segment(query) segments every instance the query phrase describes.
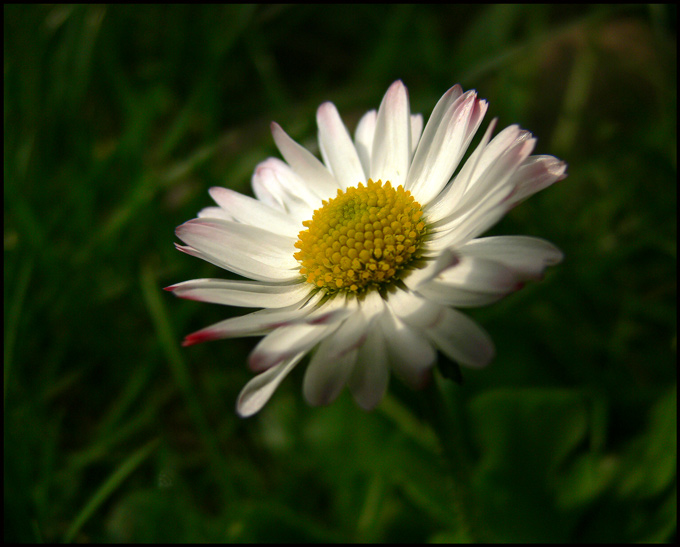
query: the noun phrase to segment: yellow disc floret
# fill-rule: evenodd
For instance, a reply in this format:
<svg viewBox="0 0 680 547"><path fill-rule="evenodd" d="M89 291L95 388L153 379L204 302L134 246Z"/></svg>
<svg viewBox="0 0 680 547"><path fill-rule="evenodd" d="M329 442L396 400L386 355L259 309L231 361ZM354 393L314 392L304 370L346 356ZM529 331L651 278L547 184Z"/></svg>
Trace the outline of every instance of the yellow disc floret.
<svg viewBox="0 0 680 547"><path fill-rule="evenodd" d="M418 252L426 231L425 223L421 219L423 214L421 205L415 201L412 195L401 186L393 189L390 183L373 182L370 178L365 186L361 183L344 191L340 190L334 198L322 202L322 207L313 212L312 219L302 223L307 229L300 232L295 247L300 250L293 255L301 264L300 272L307 281L329 292L346 291L354 293L395 281L414 259L419 258Z"/></svg>

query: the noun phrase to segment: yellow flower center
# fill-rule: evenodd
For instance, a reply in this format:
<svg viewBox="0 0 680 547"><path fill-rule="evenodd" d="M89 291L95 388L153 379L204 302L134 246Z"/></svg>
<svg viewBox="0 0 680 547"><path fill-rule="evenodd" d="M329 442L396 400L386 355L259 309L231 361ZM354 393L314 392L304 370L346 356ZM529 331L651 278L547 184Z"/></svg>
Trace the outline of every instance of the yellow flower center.
<svg viewBox="0 0 680 547"><path fill-rule="evenodd" d="M313 212L312 219L302 223L307 229L300 232L295 247L300 250L293 255L301 264L300 272L307 281L329 292L345 291L357 293L396 280L413 260L419 258L418 251L426 231L425 223L421 219L423 214L421 205L415 201L412 195L401 186L395 189L388 181L383 185L381 181L373 182L370 178L365 186L361 183L344 191L339 189L336 197L322 202L322 207Z"/></svg>

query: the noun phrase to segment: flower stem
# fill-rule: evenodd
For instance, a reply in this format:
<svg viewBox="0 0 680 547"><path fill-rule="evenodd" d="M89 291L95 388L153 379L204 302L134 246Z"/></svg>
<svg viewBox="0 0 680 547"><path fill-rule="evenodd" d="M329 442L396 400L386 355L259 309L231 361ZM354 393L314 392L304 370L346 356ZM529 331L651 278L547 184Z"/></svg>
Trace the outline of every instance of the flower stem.
<svg viewBox="0 0 680 547"><path fill-rule="evenodd" d="M465 402L458 386L435 373L435 378L425 395L427 400L426 417L439 440L452 488L452 509L455 516L455 535L449 539L465 543L484 542L483 534L480 530L477 505L471 483L471 476L473 461L473 453L469 435Z"/></svg>

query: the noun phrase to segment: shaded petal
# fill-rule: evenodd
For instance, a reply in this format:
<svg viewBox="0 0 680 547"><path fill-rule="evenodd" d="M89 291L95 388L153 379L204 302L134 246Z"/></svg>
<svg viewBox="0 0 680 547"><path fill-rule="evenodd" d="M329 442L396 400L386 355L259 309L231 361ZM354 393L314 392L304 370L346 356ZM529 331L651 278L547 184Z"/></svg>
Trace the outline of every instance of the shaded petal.
<svg viewBox="0 0 680 547"><path fill-rule="evenodd" d="M419 329L428 329L434 326L440 322L443 316L443 307L429 301L410 291L396 290L388 296L387 305L395 315L409 325Z"/></svg>
<svg viewBox="0 0 680 547"><path fill-rule="evenodd" d="M379 404L383 397L389 381L389 368L385 341L382 333L379 328L370 328L365 342L358 351L357 360L349 380L348 385L357 404L366 410L371 410Z"/></svg>
<svg viewBox="0 0 680 547"><path fill-rule="evenodd" d="M283 157L293 170L305 183L310 191L322 199L326 199L335 195L339 186L337 181L324 165L313 154L293 140L277 123L272 122L271 127L273 138Z"/></svg>
<svg viewBox="0 0 680 547"><path fill-rule="evenodd" d="M410 288L416 288L434 278L446 269L456 266L459 261L459 257L453 249L446 248L433 260L426 261L421 267L412 270L403 276L402 279L406 286Z"/></svg>
<svg viewBox="0 0 680 547"><path fill-rule="evenodd" d="M326 102L320 106L317 112L317 123L319 130L319 143L329 169L343 189L354 186L366 181L366 177L356 149L346 128L340 117L336 108L332 103Z"/></svg>
<svg viewBox="0 0 680 547"><path fill-rule="evenodd" d="M486 259L497 262L513 270L524 279L541 279L546 267L557 264L563 259L563 253L551 243L543 239L526 236L496 236L471 240L457 250L463 255Z"/></svg>
<svg viewBox="0 0 680 547"><path fill-rule="evenodd" d="M305 373L303 385L303 393L309 404L316 406L329 404L335 400L346 384L353 370L357 355L357 350L351 350L339 356L335 355L334 336L332 335L320 343Z"/></svg>
<svg viewBox="0 0 680 547"><path fill-rule="evenodd" d="M257 345L249 357L249 365L252 370L259 371L267 369L300 352L308 352L319 342L337 328L337 323L329 324L295 324L278 328L264 337Z"/></svg>
<svg viewBox="0 0 680 547"><path fill-rule="evenodd" d="M274 233L288 235L292 237L296 236L303 227L300 222L295 221L291 216L258 200L223 187L214 187L209 190L210 195L221 208L230 215L232 220L261 228Z"/></svg>
<svg viewBox="0 0 680 547"><path fill-rule="evenodd" d="M423 331L426 336L448 357L462 365L477 368L485 367L492 359L494 355L494 348L492 340L486 332L471 319L455 309L449 308L444 308L444 314L442 320L431 328Z"/></svg>
<svg viewBox="0 0 680 547"><path fill-rule="evenodd" d="M457 265L442 272L432 280L418 287L418 292L432 301L442 305L461 307L486 305L497 300L521 287L520 278L516 271L496 261L480 257L460 255L460 260Z"/></svg>
<svg viewBox="0 0 680 547"><path fill-rule="evenodd" d="M325 342L324 353L327 359L332 360L338 359L361 346L365 341L367 330L370 324L371 316L363 311L356 314L358 307L356 301L346 307L351 316L343 322L335 332Z"/></svg>
<svg viewBox="0 0 680 547"><path fill-rule="evenodd" d="M279 308L300 303L310 296L312 288L308 283L300 282L293 284L273 284L235 280L213 279L197 279L176 284L166 288L165 290L172 291L176 296L187 299L232 306L248 307Z"/></svg>
<svg viewBox="0 0 680 547"><path fill-rule="evenodd" d="M414 389L421 389L425 387L431 376L431 369L436 360L436 352L428 340L418 332L408 326L393 313L389 312L381 316L380 322L387 345L387 349L391 366L397 375Z"/></svg>
<svg viewBox="0 0 680 547"><path fill-rule="evenodd" d="M306 353L301 351L299 354L295 355L264 372L256 376L247 383L241 391L237 399L236 408L237 413L242 417L248 417L253 415L259 411L268 401L281 382L299 362Z"/></svg>
<svg viewBox="0 0 680 547"><path fill-rule="evenodd" d="M371 157L370 178L375 181L382 180L382 182L390 181L395 188L405 183L411 156L411 145L410 141L411 133L409 100L406 88L401 81L396 81L391 85L383 99L378 112Z"/></svg>

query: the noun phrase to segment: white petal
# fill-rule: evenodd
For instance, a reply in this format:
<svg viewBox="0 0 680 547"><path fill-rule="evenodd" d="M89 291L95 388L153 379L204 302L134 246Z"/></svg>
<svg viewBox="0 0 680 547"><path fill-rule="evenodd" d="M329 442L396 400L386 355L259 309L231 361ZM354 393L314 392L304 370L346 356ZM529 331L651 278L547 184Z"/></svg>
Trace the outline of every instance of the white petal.
<svg viewBox="0 0 680 547"><path fill-rule="evenodd" d="M410 109L407 91L402 81L397 81L390 86L380 106L377 117L371 160L370 178L375 181L382 180L382 182L390 181L395 188L404 184L408 170L411 154L411 144Z"/></svg>
<svg viewBox="0 0 680 547"><path fill-rule="evenodd" d="M492 359L494 355L494 346L488 334L471 319L455 309L449 308L444 308L445 312L442 320L432 328L423 331L439 349L450 358L462 365L477 368L485 367Z"/></svg>
<svg viewBox="0 0 680 547"><path fill-rule="evenodd" d="M422 135L417 144L416 151L407 181L407 190L412 185L413 174L411 171L421 169L421 157L426 156L431 149L435 136L443 121L448 113L448 122L453 111L451 107L455 104L459 106L461 102L457 100L462 96L462 87L457 84L451 88L439 99L432 112ZM469 96L474 92L468 92Z"/></svg>
<svg viewBox="0 0 680 547"><path fill-rule="evenodd" d="M366 410L371 410L379 404L383 397L389 381L389 368L384 338L380 328L370 328L365 343L359 350L354 368L350 377L348 385L357 404Z"/></svg>
<svg viewBox="0 0 680 547"><path fill-rule="evenodd" d="M479 159L471 157L453 181L445 196L440 198L439 203L446 201L449 208L449 218L445 217L437 223L438 228L449 221L455 222L472 211L478 211L482 208L489 209L508 197L513 189L508 182L517 169L533 150L535 141L528 132L522 131L517 126L511 126L500 133L483 149ZM469 162L474 168L467 169Z"/></svg>
<svg viewBox="0 0 680 547"><path fill-rule="evenodd" d="M210 279L197 279L176 284L166 288L180 298L232 306L248 307L279 308L300 303L309 297L313 287L309 283L300 282L293 284L273 284L253 282L238 280Z"/></svg>
<svg viewBox="0 0 680 547"><path fill-rule="evenodd" d="M456 246L482 233L500 219L508 209L505 201L514 189L510 182L512 176L532 151L536 141L528 133L517 130L509 132L500 140L504 143L509 142L509 148L502 149L492 141L482 155L479 164L486 164L487 168L481 173L477 167L469 182L458 180L469 172L464 168L452 183L454 189L459 183L461 188L467 184L467 188L455 203L450 201L454 192L446 192L448 196L439 199L437 204L440 208L446 204L451 207L451 213L434 223L435 229L428 244L431 249L440 250L448 246ZM493 161L487 161L486 150L493 156Z"/></svg>
<svg viewBox="0 0 680 547"><path fill-rule="evenodd" d="M237 413L242 417L248 417L258 412L268 401L281 382L303 357L305 353L301 352L251 379L243 388L238 397L236 407Z"/></svg>
<svg viewBox="0 0 680 547"><path fill-rule="evenodd" d="M436 108L425 129L423 137L416 151L406 183L405 188L411 191L417 201L422 204L427 204L437 195L448 182L463 156L487 109L487 103L477 99L475 92L468 92L449 105L445 112L440 112L447 104L443 97L439 102L445 104L440 108Z"/></svg>
<svg viewBox="0 0 680 547"><path fill-rule="evenodd" d="M504 149L501 154L495 156L496 147L492 147L496 139L489 144L488 154L483 154L480 162L480 166L488 160L488 166L483 170L479 167L475 174L470 180L457 208L462 209L469 208L485 198L501 192L506 188L512 188L508 183L519 167L528 157L535 146L535 139L527 132L520 132L510 146Z"/></svg>
<svg viewBox="0 0 680 547"><path fill-rule="evenodd" d="M360 120L355 131L355 146L365 174L370 172L372 149L377 119L377 111L371 110L364 115Z"/></svg>
<svg viewBox="0 0 680 547"><path fill-rule="evenodd" d="M299 271L292 270L270 265L253 258L247 254L239 253L234 253L225 260L212 254L202 252L188 245L184 246L175 243L175 246L178 250L211 263L219 267L245 277L259 281L275 283L284 282L291 282L300 280L300 276Z"/></svg>
<svg viewBox="0 0 680 547"><path fill-rule="evenodd" d="M292 139L278 124L272 121L271 128L273 137L279 150L294 172L305 182L310 191L322 199L335 196L339 186L337 181L321 162L311 153Z"/></svg>
<svg viewBox="0 0 680 547"><path fill-rule="evenodd" d="M464 194L468 192L476 183L480 176L491 167L509 150L518 144L526 141L531 138L531 134L527 131L522 130L518 125L511 125L502 130L482 148L478 161L474 164L474 168L469 172L467 177L463 177L459 184Z"/></svg>
<svg viewBox="0 0 680 547"><path fill-rule="evenodd" d="M436 352L427 339L418 332L408 326L392 313L386 313L381 316L380 322L387 344L387 348L391 366L397 375L415 389L422 389L429 382L431 369L436 360Z"/></svg>
<svg viewBox="0 0 680 547"><path fill-rule="evenodd" d="M356 349L349 351L340 356L334 355L333 340L333 334L320 343L305 373L303 385L303 393L309 404L316 406L329 404L335 400L346 384L353 370L357 355Z"/></svg>
<svg viewBox="0 0 680 547"><path fill-rule="evenodd" d="M566 177L566 163L552 156L542 155L544 156L532 156L527 159L512 177L510 183L514 190L508 199L508 207L512 207L539 191Z"/></svg>
<svg viewBox="0 0 680 547"><path fill-rule="evenodd" d="M234 220L232 215L228 214L223 208L217 207L212 206L204 208L198 213L197 218L216 218L226 220Z"/></svg>
<svg viewBox="0 0 680 547"><path fill-rule="evenodd" d="M433 232L422 251L424 257L436 256L448 248L457 248L466 242L482 234L498 222L508 212L504 201L510 189L506 188L495 196L491 196L484 200L480 200L473 209L463 212L459 217L455 218L445 225L438 227L439 232Z"/></svg>
<svg viewBox="0 0 680 547"><path fill-rule="evenodd" d="M214 187L209 190L211 196L219 206L231 216L235 221L259 227L268 231L293 237L297 235L303 227L289 215L260 201L223 187Z"/></svg>
<svg viewBox="0 0 680 547"><path fill-rule="evenodd" d="M467 186L469 180L476 170L482 155L490 140L494 128L498 120L494 118L491 122L477 147L462 167L460 171L449 185L433 200L429 204L425 205L426 214L428 219L431 223L437 222L446 217L456 210L458 204Z"/></svg>
<svg viewBox="0 0 680 547"><path fill-rule="evenodd" d="M549 242L543 239L526 236L497 236L474 239L458 249L463 256L479 257L498 262L513 270L524 279L540 279L546 267L557 264L562 260L563 254L559 249Z"/></svg>
<svg viewBox="0 0 680 547"><path fill-rule="evenodd" d="M343 189L354 186L367 180L356 149L351 138L334 105L328 101L320 106L317 112L317 123L319 130L319 142L325 156L327 166Z"/></svg>
<svg viewBox="0 0 680 547"><path fill-rule="evenodd" d="M412 157L417 147L422 134L423 128L423 116L420 114L411 114L411 157Z"/></svg>
<svg viewBox="0 0 680 547"><path fill-rule="evenodd" d="M294 245L296 238L272 233L261 228L240 223L218 219L193 219L176 228L176 235L190 246L207 256L212 256L218 261L228 264L235 255L242 255L258 262L285 270L299 270L299 264L293 256L295 249Z"/></svg>
<svg viewBox="0 0 680 547"><path fill-rule="evenodd" d="M418 292L427 298L438 304L459 307L485 305L494 301L520 288L520 277L512 268L490 259L472 256L459 255L460 259L458 264L442 272L430 281L418 287Z"/></svg>

